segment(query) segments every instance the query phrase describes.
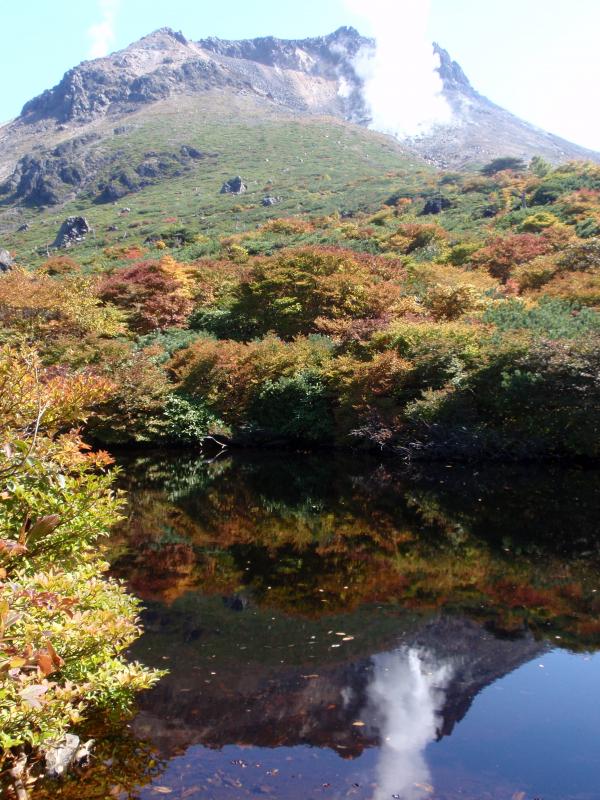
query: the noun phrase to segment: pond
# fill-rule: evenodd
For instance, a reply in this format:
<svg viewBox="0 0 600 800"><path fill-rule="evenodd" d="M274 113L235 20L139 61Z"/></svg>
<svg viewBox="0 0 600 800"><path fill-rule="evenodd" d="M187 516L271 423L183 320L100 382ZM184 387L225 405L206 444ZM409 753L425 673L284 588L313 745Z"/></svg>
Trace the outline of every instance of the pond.
<svg viewBox="0 0 600 800"><path fill-rule="evenodd" d="M443 464L408 470L394 463L358 456L315 454L227 454L212 461L193 455L154 453L123 461L122 483L129 495L128 515L110 542L113 570L144 603L144 632L130 656L169 671L159 684L141 697L127 729L100 736L96 758L85 774L43 791L54 797L219 800L260 797L293 800L353 798L360 800L501 800L588 800L600 798L600 654L600 602L599 471L580 467L526 465L470 467Z"/></svg>

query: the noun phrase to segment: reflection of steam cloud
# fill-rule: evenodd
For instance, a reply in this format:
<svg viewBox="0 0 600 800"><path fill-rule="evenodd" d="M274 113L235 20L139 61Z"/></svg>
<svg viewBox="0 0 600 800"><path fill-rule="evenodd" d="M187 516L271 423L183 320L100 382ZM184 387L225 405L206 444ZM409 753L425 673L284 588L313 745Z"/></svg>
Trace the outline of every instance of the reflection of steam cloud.
<svg viewBox="0 0 600 800"><path fill-rule="evenodd" d="M354 59L354 68L363 85L362 98L374 129L400 138L427 133L435 123L449 123L453 117L450 108L442 93L443 85L439 72L439 57L434 51L427 31L430 9L430 0L345 0L349 10L362 16L369 25L375 41L375 48L363 48ZM340 96L348 96L348 84L342 80Z"/></svg>
<svg viewBox="0 0 600 800"><path fill-rule="evenodd" d="M424 757L424 751L427 744L436 738L439 725L439 714L445 699L445 688L452 677L452 669L448 664L436 665L429 654L413 649L403 648L395 652L373 656L374 667L373 678L368 690L370 716L379 729L381 737L381 748L378 766L378 789L375 799L380 800L396 797L402 800L418 800L427 795L427 785L430 780L430 773Z"/></svg>

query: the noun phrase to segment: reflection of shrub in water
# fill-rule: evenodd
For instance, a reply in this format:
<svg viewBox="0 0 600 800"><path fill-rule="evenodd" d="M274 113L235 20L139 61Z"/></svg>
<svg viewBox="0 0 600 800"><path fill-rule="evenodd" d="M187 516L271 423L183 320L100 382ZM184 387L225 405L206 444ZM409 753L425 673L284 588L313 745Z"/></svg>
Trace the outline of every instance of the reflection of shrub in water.
<svg viewBox="0 0 600 800"><path fill-rule="evenodd" d="M153 489L143 489L143 471L127 470L134 487L130 496L129 555L120 557L115 568L145 598L171 600L192 589L211 595L229 595L243 590L255 606L276 608L288 614L313 617L356 609L365 603L397 603L420 613L452 608L488 621L500 630L510 632L529 626L544 636L561 635L572 647L594 646L600 634L592 590L600 554L595 535L600 496L594 473L578 469L493 467L476 471L447 466L407 473L393 462L291 455L254 458L248 454L207 463L196 459L161 461L159 472L169 493L161 491L156 472L151 471Z"/></svg>

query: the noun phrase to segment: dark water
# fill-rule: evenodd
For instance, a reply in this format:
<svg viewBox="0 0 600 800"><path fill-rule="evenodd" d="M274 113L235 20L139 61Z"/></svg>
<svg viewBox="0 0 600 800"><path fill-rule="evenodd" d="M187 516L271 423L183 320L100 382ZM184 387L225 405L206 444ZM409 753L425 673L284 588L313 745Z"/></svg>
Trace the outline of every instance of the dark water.
<svg viewBox="0 0 600 800"><path fill-rule="evenodd" d="M463 799L552 800L600 798L600 654L600 558L598 470L559 467L459 468L444 464L408 474L392 464L358 458L301 455L224 457L208 464L200 458L160 455L126 462L122 480L130 495L129 517L113 538L114 570L144 602L145 634L135 645L131 656L170 671L157 687L140 698L138 713L125 731L106 737L88 774L55 790L55 796L78 797L229 799L261 797L294 800L346 798L382 800Z"/></svg>

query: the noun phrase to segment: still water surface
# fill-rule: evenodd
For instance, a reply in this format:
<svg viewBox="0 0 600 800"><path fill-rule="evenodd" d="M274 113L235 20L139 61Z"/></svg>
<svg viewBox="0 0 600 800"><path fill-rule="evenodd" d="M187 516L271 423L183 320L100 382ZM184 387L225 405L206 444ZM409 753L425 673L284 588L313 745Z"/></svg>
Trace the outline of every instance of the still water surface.
<svg viewBox="0 0 600 800"><path fill-rule="evenodd" d="M113 569L144 602L145 633L132 649L131 657L170 671L157 687L143 696L129 728L103 745L88 774L55 790L55 796L219 800L260 797L293 800L353 798L360 800L498 800L591 800L600 798L600 636L600 491L598 471L580 468L517 466L480 469L441 465L407 473L395 465L366 459L317 455L226 456L209 463L196 456L144 455L124 463L123 484L130 494L128 517L112 539Z"/></svg>

